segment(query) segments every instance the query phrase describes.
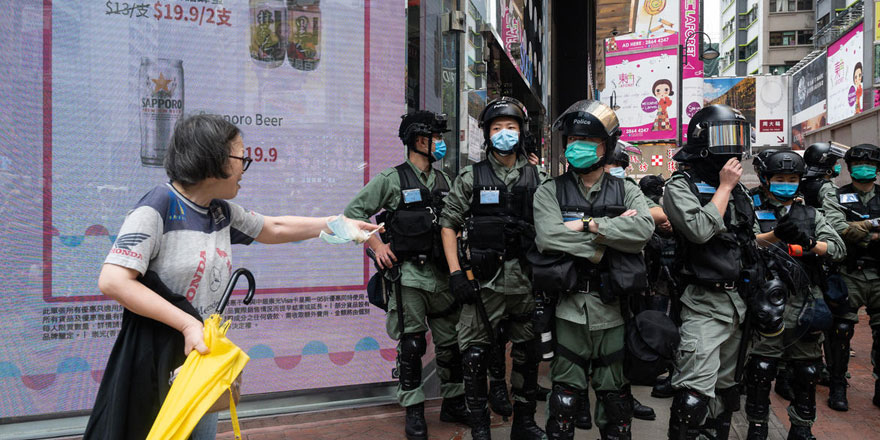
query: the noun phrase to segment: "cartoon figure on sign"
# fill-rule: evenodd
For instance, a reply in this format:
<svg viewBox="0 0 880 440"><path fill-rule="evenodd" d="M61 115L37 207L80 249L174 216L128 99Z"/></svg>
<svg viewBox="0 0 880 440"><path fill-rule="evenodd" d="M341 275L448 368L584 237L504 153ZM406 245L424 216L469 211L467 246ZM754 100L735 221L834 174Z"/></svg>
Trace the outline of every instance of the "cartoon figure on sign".
<svg viewBox="0 0 880 440"><path fill-rule="evenodd" d="M618 48L615 37L612 37L607 40L607 51L609 52L613 52L618 50Z"/></svg>
<svg viewBox="0 0 880 440"><path fill-rule="evenodd" d="M856 89L855 110L855 114L862 113L862 103L863 89L862 85L863 79L863 72L862 63L858 62L855 66L853 74L853 82Z"/></svg>
<svg viewBox="0 0 880 440"><path fill-rule="evenodd" d="M671 126L667 109L672 105L672 101L670 97L674 95L671 81L667 79L660 79L655 82L652 88L652 92L658 103L657 117L654 121L652 131L659 131L670 130Z"/></svg>

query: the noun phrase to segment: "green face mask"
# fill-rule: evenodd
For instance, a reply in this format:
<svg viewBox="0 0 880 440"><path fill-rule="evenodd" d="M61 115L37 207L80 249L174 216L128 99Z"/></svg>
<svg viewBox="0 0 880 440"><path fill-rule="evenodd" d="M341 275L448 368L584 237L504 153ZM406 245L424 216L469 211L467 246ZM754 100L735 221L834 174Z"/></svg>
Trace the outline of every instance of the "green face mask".
<svg viewBox="0 0 880 440"><path fill-rule="evenodd" d="M851 167L850 172L851 175L854 180L862 180L867 181L876 179L877 167L874 165L863 165L855 165Z"/></svg>
<svg viewBox="0 0 880 440"><path fill-rule="evenodd" d="M836 164L833 168L833 171L835 175L839 175L841 171L842 168L840 164Z"/></svg>

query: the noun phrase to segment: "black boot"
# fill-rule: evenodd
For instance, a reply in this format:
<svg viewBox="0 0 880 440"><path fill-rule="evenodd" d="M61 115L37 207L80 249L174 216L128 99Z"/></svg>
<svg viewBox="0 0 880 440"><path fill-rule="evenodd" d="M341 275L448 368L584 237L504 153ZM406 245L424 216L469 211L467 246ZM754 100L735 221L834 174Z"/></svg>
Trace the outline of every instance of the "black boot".
<svg viewBox="0 0 880 440"><path fill-rule="evenodd" d="M464 395L448 398L444 398L441 405L440 420L444 422L463 424L468 424L468 413Z"/></svg>
<svg viewBox="0 0 880 440"><path fill-rule="evenodd" d="M657 398L669 398L673 397L675 393L675 389L671 386L671 374L664 379L657 382L652 389L651 396Z"/></svg>
<svg viewBox="0 0 880 440"><path fill-rule="evenodd" d="M406 407L405 432L407 440L428 440L427 425L424 413L424 402Z"/></svg>
<svg viewBox="0 0 880 440"><path fill-rule="evenodd" d="M606 425L600 429L601 438L604 440L631 440L632 436L631 430L633 414L633 403L634 399L628 387L625 387L618 391L597 391L597 402L601 402L607 419Z"/></svg>
<svg viewBox="0 0 880 440"><path fill-rule="evenodd" d="M779 366L781 367L785 366L787 368L779 368L776 378L776 381L774 389L775 393L786 400L790 401L793 400L793 392L791 386L791 375L786 365L783 364Z"/></svg>
<svg viewBox="0 0 880 440"><path fill-rule="evenodd" d="M472 438L476 440L490 440L490 418L488 406L487 369L486 364L490 349L480 346L474 346L467 349L462 355L463 363L463 379L465 391L465 397L468 413L469 424L471 428Z"/></svg>
<svg viewBox="0 0 880 440"><path fill-rule="evenodd" d="M495 380L494 378L489 381L489 406L493 412L501 416L506 420L513 412L513 408L510 401L505 380Z"/></svg>
<svg viewBox="0 0 880 440"><path fill-rule="evenodd" d="M836 378L831 378L831 382L829 389L828 406L832 409L838 411L848 411L848 401L846 393L847 384L846 379L840 380Z"/></svg>
<svg viewBox="0 0 880 440"><path fill-rule="evenodd" d="M749 425L746 440L767 440L769 432L767 423L760 423L750 422Z"/></svg>
<svg viewBox="0 0 880 440"><path fill-rule="evenodd" d="M709 438L716 440L728 440L729 436L732 414L728 412L723 412L716 418L707 418L704 424L701 428L701 431Z"/></svg>
<svg viewBox="0 0 880 440"><path fill-rule="evenodd" d="M651 421L656 419L656 415L654 410L650 407L643 404L633 397L633 417L642 420Z"/></svg>
<svg viewBox="0 0 880 440"><path fill-rule="evenodd" d="M788 433L787 440L816 440L816 438L812 435L810 426L791 425L792 426Z"/></svg>
<svg viewBox="0 0 880 440"><path fill-rule="evenodd" d="M583 390L579 392L578 408L575 420L575 427L579 429L588 430L592 428L592 421L589 397L589 390Z"/></svg>
<svg viewBox="0 0 880 440"><path fill-rule="evenodd" d="M513 406L513 421L511 427L511 440L542 440L546 439L545 433L536 423L534 418L536 410L536 401L526 402L522 402L516 401Z"/></svg>

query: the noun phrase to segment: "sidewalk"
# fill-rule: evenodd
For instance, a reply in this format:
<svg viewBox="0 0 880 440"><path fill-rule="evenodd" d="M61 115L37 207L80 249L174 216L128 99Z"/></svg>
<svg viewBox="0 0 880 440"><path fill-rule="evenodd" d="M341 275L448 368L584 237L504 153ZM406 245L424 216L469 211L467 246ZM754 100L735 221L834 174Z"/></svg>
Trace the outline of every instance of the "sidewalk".
<svg viewBox="0 0 880 440"><path fill-rule="evenodd" d="M321 412L297 414L242 420L243 440L313 439L317 440L344 439L367 439L372 440L403 439L404 411L397 404ZM848 392L850 412L836 412L827 407L828 388L819 386L817 393L818 422L812 430L817 439L860 440L880 438L880 409L872 404L873 390L872 366L870 360L871 336L867 315L861 314L852 345L857 355L850 360L851 381ZM650 389L646 387L633 387L634 396L644 404L654 408L657 415L656 421L634 420L633 435L634 439L657 440L666 439L666 435L671 399L657 399L650 396ZM431 439L456 440L470 438L469 429L464 426L439 422L440 400L426 402L426 414ZM772 405L770 439L776 440L785 439L789 425L787 411L788 402L771 392ZM744 439L748 426L742 410L734 416L730 439ZM504 422L499 416L493 415L492 424L493 439L508 439L510 434L510 421ZM599 438L598 428L594 426L590 431L577 430L576 439L582 440ZM233 439L229 421L220 424L218 439ZM538 423L543 426L545 418L545 403L539 402L537 417ZM542 364L541 382L545 387L550 385L546 376L547 364Z"/></svg>

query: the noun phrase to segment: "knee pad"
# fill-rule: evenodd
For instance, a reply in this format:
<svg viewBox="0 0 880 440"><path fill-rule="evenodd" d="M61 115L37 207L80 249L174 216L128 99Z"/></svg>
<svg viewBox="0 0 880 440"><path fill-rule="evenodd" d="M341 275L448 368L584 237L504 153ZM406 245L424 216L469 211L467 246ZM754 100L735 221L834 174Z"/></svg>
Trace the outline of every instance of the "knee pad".
<svg viewBox="0 0 880 440"><path fill-rule="evenodd" d="M471 346L462 353L462 362L465 372L471 374L480 374L485 375L490 349L489 347L481 346Z"/></svg>
<svg viewBox="0 0 880 440"><path fill-rule="evenodd" d="M427 343L425 336L425 333L416 333L414 334L405 334L400 342L400 352L401 360L410 360L419 359L426 353Z"/></svg>
<svg viewBox="0 0 880 440"><path fill-rule="evenodd" d="M597 397L603 404L606 417L608 418L609 424L617 426L628 425L631 423L633 415L633 400L628 388L623 390L605 391L597 391Z"/></svg>
<svg viewBox="0 0 880 440"><path fill-rule="evenodd" d="M689 427L698 427L708 413L708 406L709 398L695 391L687 389L682 389L677 391L673 399L671 410L673 416L680 422Z"/></svg>
<svg viewBox="0 0 880 440"><path fill-rule="evenodd" d="M568 426L573 431L574 427L573 423L577 415L580 404L581 394L577 389L558 383L554 383L551 394L549 395L547 403L548 407L549 417L555 420L560 427L562 427L563 431L568 431Z"/></svg>
<svg viewBox="0 0 880 440"><path fill-rule="evenodd" d="M796 414L800 417L806 420L815 420L816 412L815 392L820 372L819 360L809 360L807 361L796 361L791 364L792 376L792 385L793 397L792 406Z"/></svg>
<svg viewBox="0 0 880 440"><path fill-rule="evenodd" d="M716 394L724 405L724 413L733 413L740 410L740 395L741 397L739 386L736 385L732 387L721 389L716 389Z"/></svg>
<svg viewBox="0 0 880 440"><path fill-rule="evenodd" d="M750 386L760 387L765 386L769 389L771 383L777 375L778 363L778 359L760 356L752 356L749 361L746 367L746 383Z"/></svg>
<svg viewBox="0 0 880 440"><path fill-rule="evenodd" d="M848 344L854 334L854 323L850 321L839 319L833 321L832 327L829 332L830 339L833 341L844 341Z"/></svg>

